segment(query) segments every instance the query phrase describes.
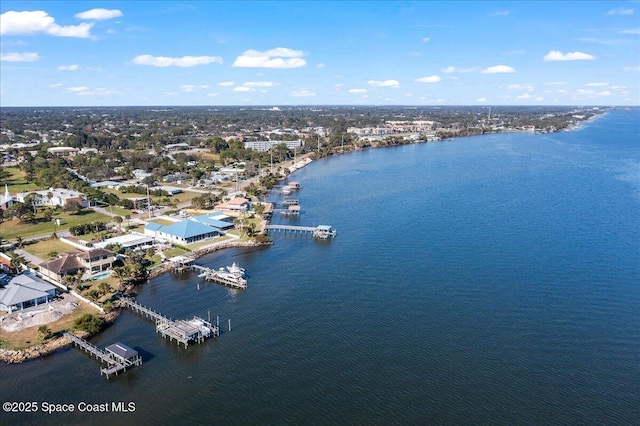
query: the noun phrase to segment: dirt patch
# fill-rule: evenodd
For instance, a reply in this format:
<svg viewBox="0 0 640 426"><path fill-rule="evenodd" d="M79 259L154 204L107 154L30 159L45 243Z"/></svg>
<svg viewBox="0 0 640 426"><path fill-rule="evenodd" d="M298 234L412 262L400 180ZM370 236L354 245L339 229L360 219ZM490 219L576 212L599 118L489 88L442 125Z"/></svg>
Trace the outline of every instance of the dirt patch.
<svg viewBox="0 0 640 426"><path fill-rule="evenodd" d="M2 330L9 333L23 330L27 328L50 324L62 318L63 316L72 312L79 306L80 301L68 294L63 294L59 300L25 310L13 312L12 314L0 318L0 326Z"/></svg>

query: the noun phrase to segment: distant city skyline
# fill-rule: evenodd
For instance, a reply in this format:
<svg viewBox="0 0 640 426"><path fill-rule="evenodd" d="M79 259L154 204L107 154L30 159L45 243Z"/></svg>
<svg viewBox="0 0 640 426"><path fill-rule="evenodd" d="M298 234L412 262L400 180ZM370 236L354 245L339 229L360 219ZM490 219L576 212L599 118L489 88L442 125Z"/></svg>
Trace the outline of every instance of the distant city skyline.
<svg viewBox="0 0 640 426"><path fill-rule="evenodd" d="M179 2L163 1L45 2L4 0L0 5L0 106L53 106L238 105L615 105L640 106L640 2L607 1L545 2L393 2L389 1L317 2L270 1L258 2Z"/></svg>

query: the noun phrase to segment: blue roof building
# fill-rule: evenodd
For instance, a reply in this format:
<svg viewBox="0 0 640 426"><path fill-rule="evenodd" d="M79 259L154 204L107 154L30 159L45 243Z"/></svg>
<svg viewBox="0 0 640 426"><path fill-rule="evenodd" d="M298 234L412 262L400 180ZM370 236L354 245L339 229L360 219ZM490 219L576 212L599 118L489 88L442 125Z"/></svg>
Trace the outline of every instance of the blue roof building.
<svg viewBox="0 0 640 426"><path fill-rule="evenodd" d="M219 230L210 226L191 219L187 219L170 225L162 225L155 223L149 223L144 228L145 235L153 237L158 240L163 240L178 244L188 244L213 238L221 234Z"/></svg>
<svg viewBox="0 0 640 426"><path fill-rule="evenodd" d="M201 215L190 218L196 221L213 227L219 230L223 230L230 229L234 227L233 223L217 219L217 216ZM222 216L227 217L226 214Z"/></svg>

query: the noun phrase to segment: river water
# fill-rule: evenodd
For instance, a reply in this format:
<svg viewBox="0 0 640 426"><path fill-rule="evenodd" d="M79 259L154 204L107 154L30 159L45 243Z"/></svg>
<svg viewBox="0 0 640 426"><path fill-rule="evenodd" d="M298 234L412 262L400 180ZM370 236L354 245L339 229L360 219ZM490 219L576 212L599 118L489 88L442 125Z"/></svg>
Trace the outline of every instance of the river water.
<svg viewBox="0 0 640 426"><path fill-rule="evenodd" d="M98 363L72 347L45 358L13 366L0 365L1 400L77 404L133 402L135 411L123 413L0 414L0 423L61 424L296 424L640 424L640 113L620 110L610 112L574 131L552 134L500 134L356 152L317 161L291 176L303 186L298 193L303 213L298 221L279 218L273 222L334 226L339 232L333 241L321 242L308 237L274 235L274 246L257 249L232 249L202 257L198 263L216 268L236 262L248 270L249 287L246 293L203 282L195 275L162 275L142 287L138 301L174 318L219 316L223 332L220 338L184 349L159 337L151 322L127 312L92 342L102 347L120 341L141 351L145 364L108 381L100 376Z"/></svg>

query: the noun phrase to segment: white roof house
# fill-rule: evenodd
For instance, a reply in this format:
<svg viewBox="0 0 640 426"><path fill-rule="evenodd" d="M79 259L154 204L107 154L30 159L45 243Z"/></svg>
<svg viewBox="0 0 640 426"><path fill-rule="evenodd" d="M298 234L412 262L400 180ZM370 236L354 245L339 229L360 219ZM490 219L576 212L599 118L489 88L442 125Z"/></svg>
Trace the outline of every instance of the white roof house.
<svg viewBox="0 0 640 426"><path fill-rule="evenodd" d="M27 271L13 278L4 288L0 288L0 310L8 312L25 309L32 306L37 306L41 304L49 302L56 294L56 287L40 279L32 272Z"/></svg>

